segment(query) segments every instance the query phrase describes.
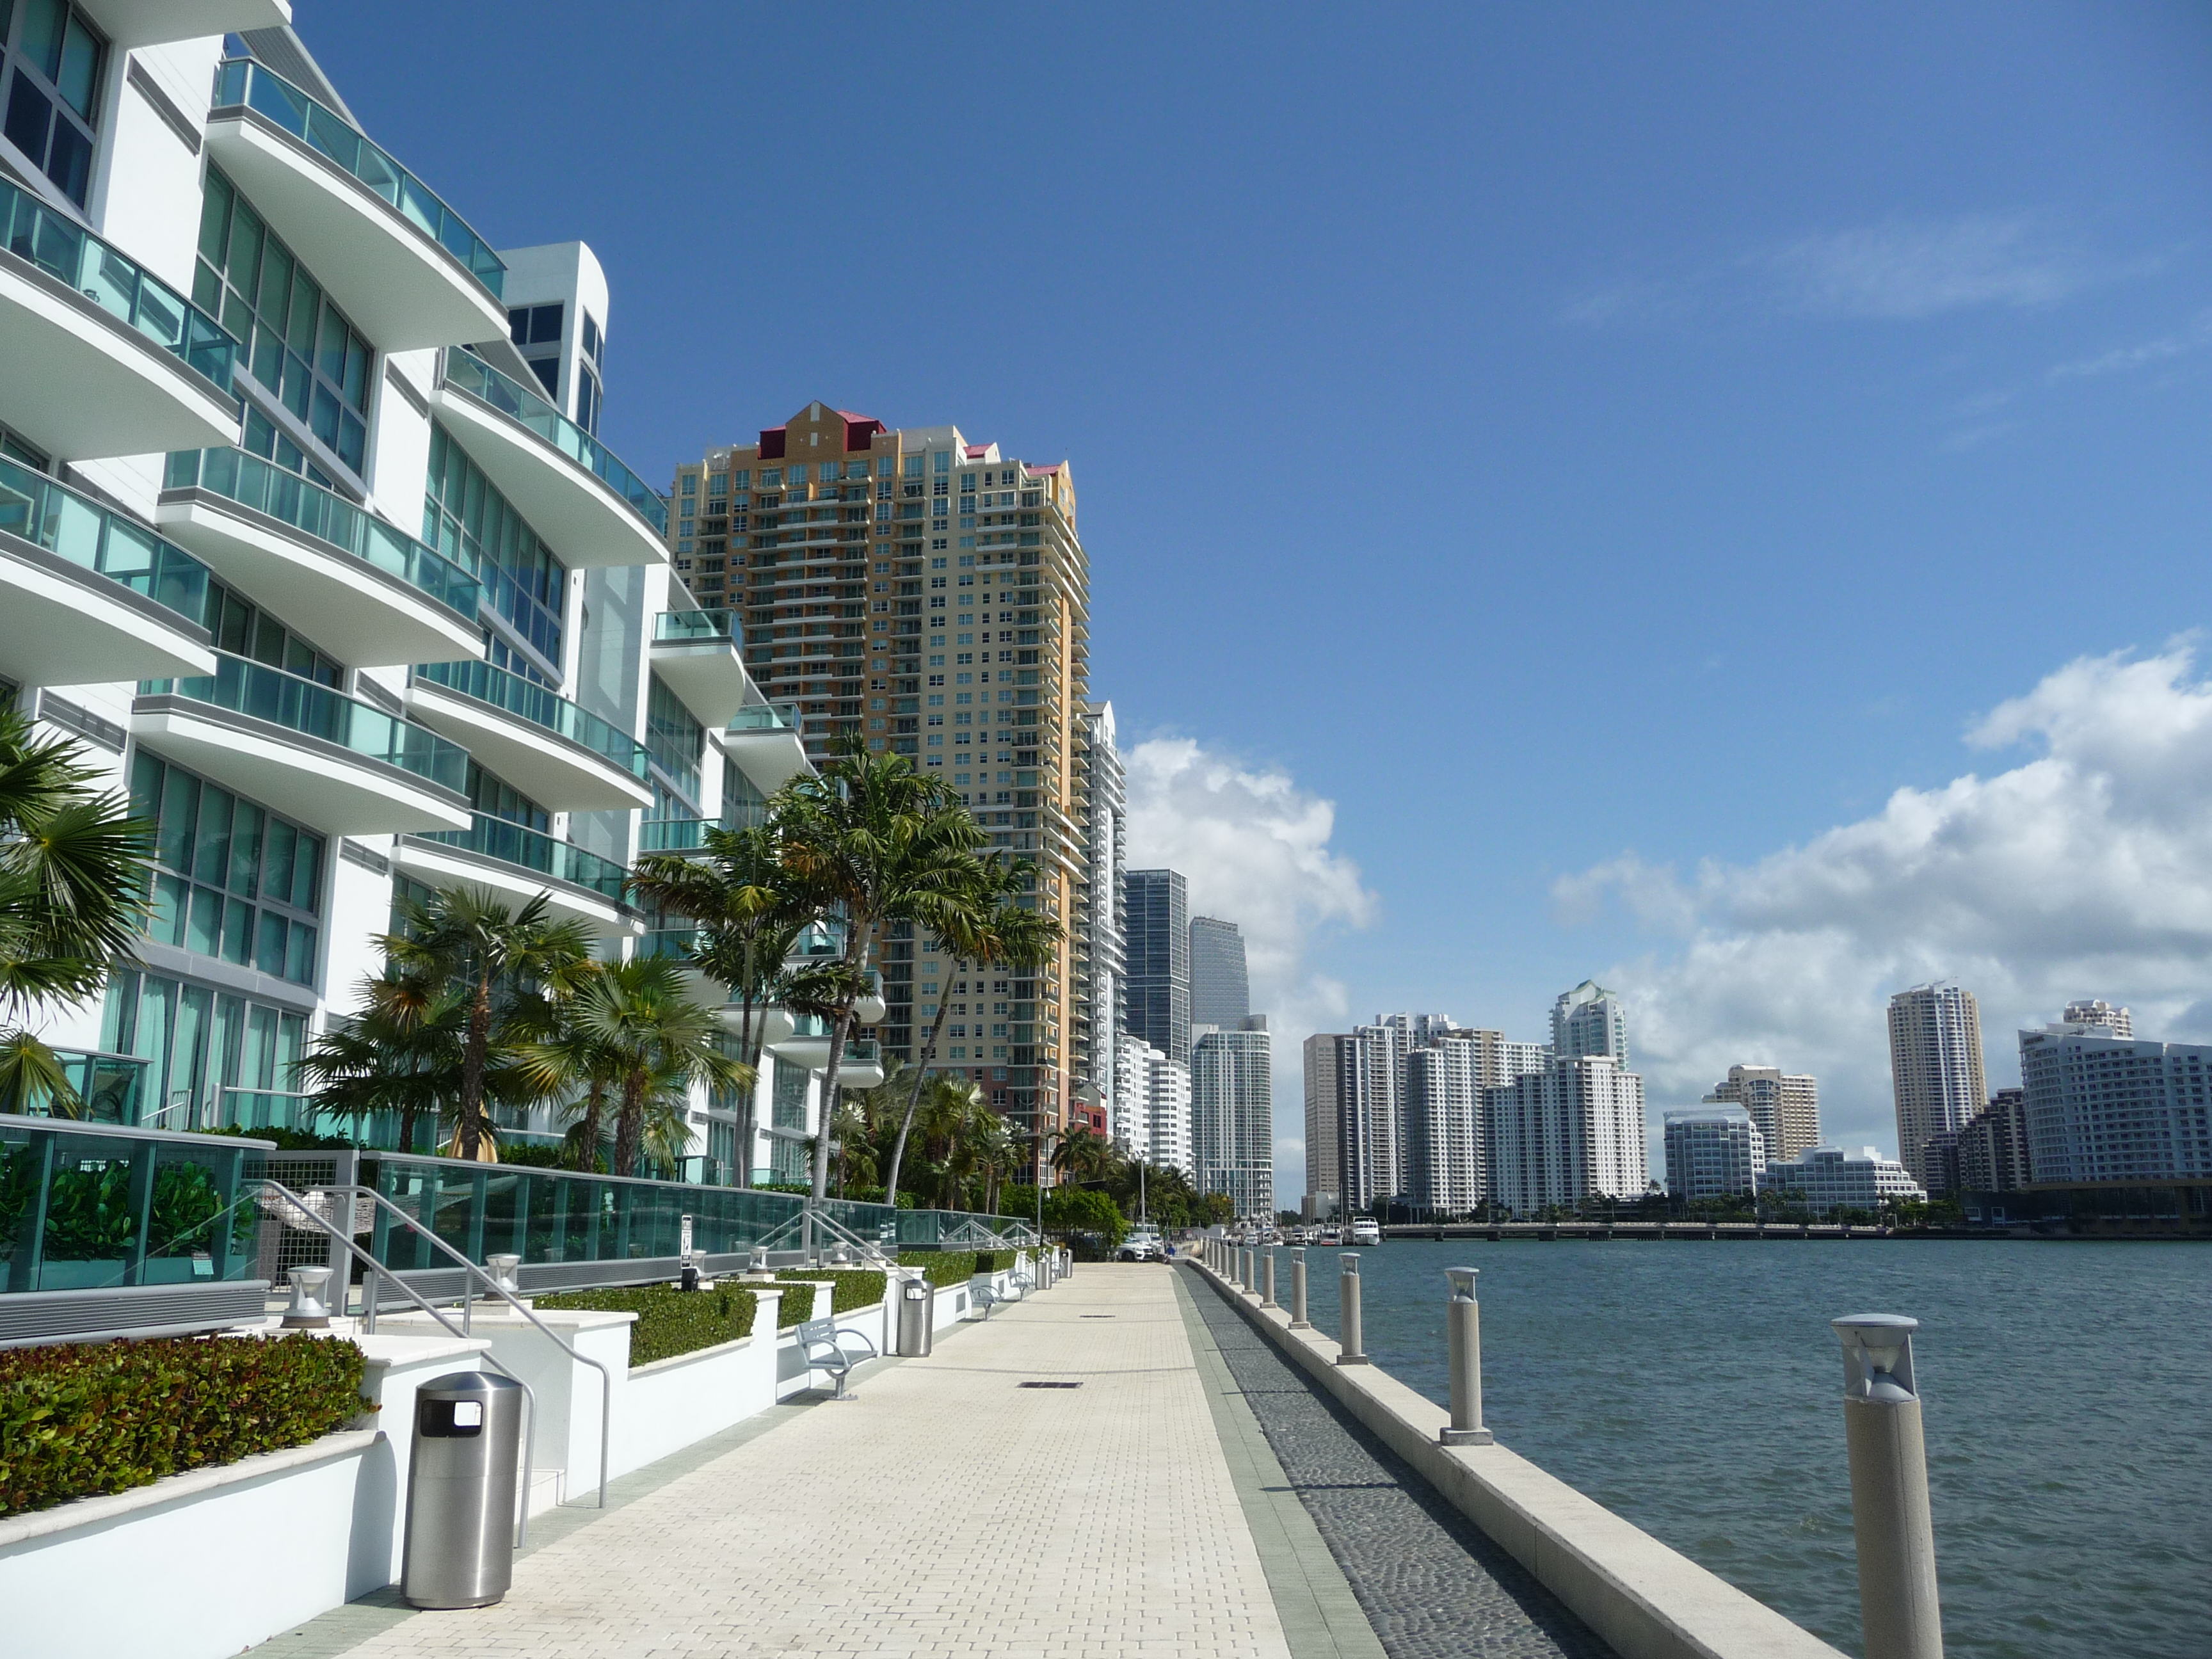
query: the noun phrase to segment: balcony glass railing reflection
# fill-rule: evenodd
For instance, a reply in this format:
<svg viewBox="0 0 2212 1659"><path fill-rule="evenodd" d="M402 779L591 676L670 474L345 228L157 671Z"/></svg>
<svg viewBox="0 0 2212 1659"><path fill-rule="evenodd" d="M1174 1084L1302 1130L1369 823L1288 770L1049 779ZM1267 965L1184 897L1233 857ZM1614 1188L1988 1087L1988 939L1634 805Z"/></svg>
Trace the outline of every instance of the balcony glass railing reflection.
<svg viewBox="0 0 2212 1659"><path fill-rule="evenodd" d="M9 252L37 266L173 355L228 393L233 390L233 371L242 346L216 319L119 252L12 185L0 179L0 241Z"/></svg>
<svg viewBox="0 0 2212 1659"><path fill-rule="evenodd" d="M739 709L728 723L726 730L736 732L787 730L796 732L799 730L800 718L798 704L763 702L746 706Z"/></svg>
<svg viewBox="0 0 2212 1659"><path fill-rule="evenodd" d="M654 642L684 643L717 641L730 641L738 637L737 614L726 610L702 610L697 611L661 612L655 617Z"/></svg>
<svg viewBox="0 0 2212 1659"><path fill-rule="evenodd" d="M453 254L495 297L502 295L505 266L496 253L454 210L387 153L365 137L343 118L263 64L248 58L229 58L217 65L213 104L215 110L243 106L256 111L325 155L390 204L427 237Z"/></svg>
<svg viewBox="0 0 2212 1659"><path fill-rule="evenodd" d="M503 819L478 813L469 830L425 832L418 839L465 848L593 892L611 900L622 898L626 875L623 866L550 836Z"/></svg>
<svg viewBox="0 0 2212 1659"><path fill-rule="evenodd" d="M537 393L501 374L461 348L453 347L444 352L446 384L457 386L501 411L596 475L627 502L658 535L665 534L668 503L605 446Z"/></svg>
<svg viewBox="0 0 2212 1659"><path fill-rule="evenodd" d="M196 624L204 623L209 572L196 559L150 532L46 477L0 459L0 530L24 539L153 600Z"/></svg>
<svg viewBox="0 0 2212 1659"><path fill-rule="evenodd" d="M132 1056L100 1052L55 1050L75 1102L58 1098L53 1091L28 1085L14 1096L0 1095L0 1112L134 1127L141 1122L143 1081L148 1061Z"/></svg>
<svg viewBox="0 0 2212 1659"><path fill-rule="evenodd" d="M415 665L410 678L438 686L477 699L591 750L640 780L646 778L648 757L644 744L547 687L481 660Z"/></svg>
<svg viewBox="0 0 2212 1659"><path fill-rule="evenodd" d="M277 669L219 651L216 676L140 681L141 696L173 695L270 722L340 745L363 757L404 769L457 793L465 791L468 758L465 749L423 728L408 724L380 708Z"/></svg>
<svg viewBox="0 0 2212 1659"><path fill-rule="evenodd" d="M234 448L172 453L164 475L166 489L200 488L256 511L340 549L416 588L475 624L482 591L477 578L468 569L331 492L256 456Z"/></svg>

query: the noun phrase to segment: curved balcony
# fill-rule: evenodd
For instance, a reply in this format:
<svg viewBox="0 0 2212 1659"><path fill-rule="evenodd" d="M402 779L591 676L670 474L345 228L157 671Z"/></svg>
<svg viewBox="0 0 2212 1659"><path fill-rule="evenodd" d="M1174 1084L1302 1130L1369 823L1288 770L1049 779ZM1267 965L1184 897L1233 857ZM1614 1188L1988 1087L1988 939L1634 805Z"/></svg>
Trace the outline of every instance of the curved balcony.
<svg viewBox="0 0 2212 1659"><path fill-rule="evenodd" d="M723 726L712 727L724 750L763 795L771 794L791 778L811 772L800 732L800 718L796 705L757 702L739 708Z"/></svg>
<svg viewBox="0 0 2212 1659"><path fill-rule="evenodd" d="M483 652L478 581L467 569L327 489L249 453L232 448L172 453L157 507L156 523L222 576L317 639L343 642L350 659L364 665L392 665Z"/></svg>
<svg viewBox="0 0 2212 1659"><path fill-rule="evenodd" d="M241 415L231 378L240 345L211 317L123 253L0 178L0 422L42 450L77 460L234 442Z"/></svg>
<svg viewBox="0 0 2212 1659"><path fill-rule="evenodd" d="M216 659L203 623L207 592L207 572L198 562L142 526L38 473L0 459L0 676L27 685L92 684L159 675L213 673Z"/></svg>
<svg viewBox="0 0 2212 1659"><path fill-rule="evenodd" d="M712 727L726 726L757 692L747 673L737 641L742 632L737 613L724 609L664 612L657 616L649 652L651 668L704 725Z"/></svg>
<svg viewBox="0 0 2212 1659"><path fill-rule="evenodd" d="M459 746L368 703L263 664L218 652L214 676L142 681L132 713L132 731L142 744L251 799L331 835L466 830L473 819L465 793L468 754Z"/></svg>
<svg viewBox="0 0 2212 1659"><path fill-rule="evenodd" d="M112 49L118 51L219 36L226 33L285 27L292 21L289 0L76 0L106 35Z"/></svg>
<svg viewBox="0 0 2212 1659"><path fill-rule="evenodd" d="M443 354L434 401L453 434L501 492L572 570L665 563L666 502L606 448L540 396L467 352L450 348Z"/></svg>
<svg viewBox="0 0 2212 1659"><path fill-rule="evenodd" d="M832 1042L830 1020L816 1014L793 1014L793 1030L789 1036L769 1042L769 1051L780 1060L817 1073L827 1070ZM840 1060L840 1088L863 1089L878 1086L885 1078L879 1044L873 1039L848 1036Z"/></svg>
<svg viewBox="0 0 2212 1659"><path fill-rule="evenodd" d="M233 58L218 64L205 134L209 152L373 342L388 352L504 337L509 326L501 297L506 269L495 252L440 198L343 117L257 61Z"/></svg>
<svg viewBox="0 0 2212 1659"><path fill-rule="evenodd" d="M651 805L645 745L548 688L482 661L420 663L410 670L406 697L409 709L422 721L458 742L497 776L551 811L575 811L640 808Z"/></svg>
<svg viewBox="0 0 2212 1659"><path fill-rule="evenodd" d="M641 932L641 925L623 899L626 872L622 865L597 856L562 840L506 820L478 813L467 830L433 832L401 838L395 849L395 862L408 873L434 886L463 885L492 890L519 907L543 892L549 899L548 909L557 919L580 919L604 934Z"/></svg>

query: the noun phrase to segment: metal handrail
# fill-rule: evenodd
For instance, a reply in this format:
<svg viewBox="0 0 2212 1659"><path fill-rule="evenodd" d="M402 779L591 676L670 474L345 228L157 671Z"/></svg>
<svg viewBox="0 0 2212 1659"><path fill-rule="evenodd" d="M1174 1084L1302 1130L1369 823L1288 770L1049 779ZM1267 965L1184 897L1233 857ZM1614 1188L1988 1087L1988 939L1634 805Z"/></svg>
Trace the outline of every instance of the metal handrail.
<svg viewBox="0 0 2212 1659"><path fill-rule="evenodd" d="M871 1240L837 1222L816 1206L810 1198L804 1207L754 1241L752 1249L763 1252L794 1229L801 1230L802 1249L815 1266L819 1267L818 1252L813 1241L812 1230L817 1224L830 1235L877 1261L887 1272L898 1265L894 1256L886 1255L879 1240Z"/></svg>
<svg viewBox="0 0 2212 1659"><path fill-rule="evenodd" d="M324 1188L326 1193L364 1196L419 1234L465 1269L465 1288L478 1278L549 1340L573 1358L598 1370L602 1377L602 1429L599 1450L599 1508L605 1509L611 1440L611 1375L608 1366L584 1354L550 1329L526 1306L484 1267L476 1264L414 1217L368 1185L356 1183ZM430 1312L451 1333L453 1328L411 1289L396 1271L354 1244L349 1235L343 1237L347 1248L400 1287L416 1304ZM530 1451L526 1449L525 1507L526 1512ZM268 1182L300 1203L296 1196L276 1182ZM336 1231L319 1215L314 1219L326 1230ZM301 1203L301 1207L312 1216L314 1212ZM536 1421L533 1397L532 1433ZM452 1334L465 1336L466 1330Z"/></svg>

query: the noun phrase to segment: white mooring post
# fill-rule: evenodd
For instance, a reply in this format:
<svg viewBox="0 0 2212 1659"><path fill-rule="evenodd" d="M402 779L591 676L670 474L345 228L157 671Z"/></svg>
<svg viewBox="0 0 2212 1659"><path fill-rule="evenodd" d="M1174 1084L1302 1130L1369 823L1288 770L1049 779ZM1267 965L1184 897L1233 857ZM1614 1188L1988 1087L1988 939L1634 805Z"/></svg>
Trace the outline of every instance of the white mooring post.
<svg viewBox="0 0 2212 1659"><path fill-rule="evenodd" d="M1291 1249L1291 1322L1289 1329L1303 1330L1311 1328L1307 1315L1307 1287L1305 1251L1304 1246Z"/></svg>
<svg viewBox="0 0 2212 1659"><path fill-rule="evenodd" d="M1449 1425L1440 1431L1440 1442L1446 1445L1492 1444L1492 1434L1483 1425L1479 1304L1475 1294L1478 1268L1456 1267L1445 1270L1452 1291L1446 1312L1449 1386Z"/></svg>
<svg viewBox="0 0 2212 1659"><path fill-rule="evenodd" d="M1261 1299L1260 1305L1262 1309L1272 1309L1277 1306L1275 1297L1275 1253L1273 1248L1263 1248L1261 1253L1261 1263L1260 1279Z"/></svg>
<svg viewBox="0 0 2212 1659"><path fill-rule="evenodd" d="M1356 1252L1346 1252L1340 1255L1340 1351L1334 1363L1340 1365L1363 1365L1370 1363L1364 1349L1361 1316L1360 1255Z"/></svg>
<svg viewBox="0 0 2212 1659"><path fill-rule="evenodd" d="M1914 1382L1911 1339L1918 1322L1899 1315L1863 1314L1831 1322L1843 1345L1845 1375L1844 1418L1862 1608L1863 1631L1867 1659L1942 1659L1942 1640L1920 1398Z"/></svg>

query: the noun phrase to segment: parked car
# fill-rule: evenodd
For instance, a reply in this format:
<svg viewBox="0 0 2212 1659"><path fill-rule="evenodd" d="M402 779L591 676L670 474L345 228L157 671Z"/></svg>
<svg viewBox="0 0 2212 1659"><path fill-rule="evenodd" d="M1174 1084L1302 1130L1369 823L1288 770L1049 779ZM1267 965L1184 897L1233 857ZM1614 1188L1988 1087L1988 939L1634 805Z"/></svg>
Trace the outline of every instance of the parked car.
<svg viewBox="0 0 2212 1659"><path fill-rule="evenodd" d="M1130 1231L1119 1247L1118 1260L1127 1262L1161 1261L1165 1260L1165 1247L1157 1229L1148 1224L1139 1224Z"/></svg>
<svg viewBox="0 0 2212 1659"><path fill-rule="evenodd" d="M1350 1243L1355 1247L1379 1246L1382 1240L1377 1222L1370 1218L1357 1218L1352 1222Z"/></svg>

